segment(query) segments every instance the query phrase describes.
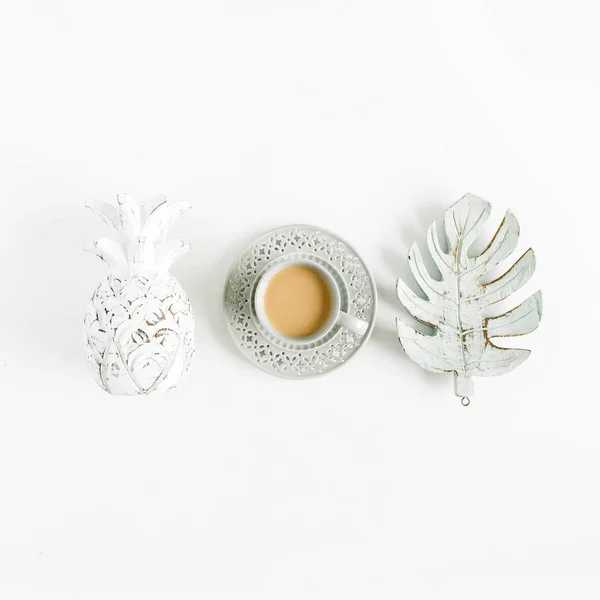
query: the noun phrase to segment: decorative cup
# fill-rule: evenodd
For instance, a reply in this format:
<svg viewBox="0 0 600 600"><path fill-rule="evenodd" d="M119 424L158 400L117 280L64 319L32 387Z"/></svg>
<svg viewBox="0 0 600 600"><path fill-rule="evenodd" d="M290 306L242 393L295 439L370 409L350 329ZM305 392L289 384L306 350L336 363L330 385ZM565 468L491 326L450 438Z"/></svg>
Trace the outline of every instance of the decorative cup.
<svg viewBox="0 0 600 600"><path fill-rule="evenodd" d="M366 321L357 318L342 310L342 294L339 286L334 277L329 270L314 260L303 258L290 258L274 265L269 268L260 276L254 297L254 306L257 317L263 328L273 336L292 344L315 344L328 335L335 326L343 327L359 335L365 334L369 325ZM329 290L331 298L331 307L329 315L324 324L316 331L307 337L291 337L284 334L273 326L268 317L265 310L265 293L274 276L283 270L295 266L301 266L309 268L318 273L326 284Z"/></svg>

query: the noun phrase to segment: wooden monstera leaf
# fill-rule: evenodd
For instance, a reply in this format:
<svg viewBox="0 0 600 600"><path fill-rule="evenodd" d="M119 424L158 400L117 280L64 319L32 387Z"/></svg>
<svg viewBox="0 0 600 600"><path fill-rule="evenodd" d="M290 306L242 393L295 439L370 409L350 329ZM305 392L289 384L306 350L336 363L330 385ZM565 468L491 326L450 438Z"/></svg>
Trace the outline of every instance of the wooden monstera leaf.
<svg viewBox="0 0 600 600"><path fill-rule="evenodd" d="M529 350L500 347L492 342L494 338L523 335L536 329L542 316L542 296L539 290L517 307L499 316L484 317L484 309L495 303L506 299L530 279L535 269L535 256L532 249L527 250L508 271L491 282L481 283L482 276L509 256L516 247L519 235L519 226L514 213L507 211L499 228L486 249L476 256L468 256L468 250L480 233L490 214L491 204L480 198L468 193L444 213L443 228L448 251L441 249L435 222L427 230L427 246L433 260L442 275L441 280L434 279L426 268L417 245L413 243L408 256L409 267L417 283L427 297L423 299L412 291L402 280L398 280L397 293L401 302L412 316L435 329L434 335L424 335L397 318L397 329L400 343L410 358L426 370L434 372L455 372L455 394L465 400L474 393L472 376L492 376L507 373L523 362L530 354Z"/></svg>

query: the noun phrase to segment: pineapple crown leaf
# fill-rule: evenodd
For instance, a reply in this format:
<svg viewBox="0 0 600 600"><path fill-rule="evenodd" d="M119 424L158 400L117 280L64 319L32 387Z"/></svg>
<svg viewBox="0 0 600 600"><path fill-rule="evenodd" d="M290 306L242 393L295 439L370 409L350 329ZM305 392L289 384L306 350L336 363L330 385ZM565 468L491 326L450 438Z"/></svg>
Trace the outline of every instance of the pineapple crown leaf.
<svg viewBox="0 0 600 600"><path fill-rule="evenodd" d="M160 241L164 240L169 229L177 218L192 207L189 203L181 202L170 204L165 201L153 209L146 219L141 229L141 235Z"/></svg>
<svg viewBox="0 0 600 600"><path fill-rule="evenodd" d="M150 216L154 213L156 209L167 202L166 196L162 195L158 195L151 200L147 201L142 208L143 218L144 222L146 222Z"/></svg>
<svg viewBox="0 0 600 600"><path fill-rule="evenodd" d="M113 267L127 266L131 261L129 245L139 246L150 244L154 249L152 261L156 268L169 268L172 263L189 250L190 246L179 240L165 241L166 235L176 218L191 208L191 204L184 202L170 203L162 195L140 205L133 198L126 194L118 194L116 205L98 200L91 200L85 205L116 231L120 238L119 243L104 237L85 248Z"/></svg>
<svg viewBox="0 0 600 600"><path fill-rule="evenodd" d="M136 201L126 194L118 194L117 197L118 223L118 232L126 236L139 236L142 228L141 219L141 212L140 207Z"/></svg>
<svg viewBox="0 0 600 600"><path fill-rule="evenodd" d="M94 254L113 268L120 267L124 267L128 264L122 245L115 241L104 237L92 243L85 246L85 250Z"/></svg>
<svg viewBox="0 0 600 600"><path fill-rule="evenodd" d="M181 240L172 240L159 244L156 249L157 251L157 258L156 263L157 269L163 269L168 270L173 263L179 258L185 254L190 250L190 245L185 243Z"/></svg>
<svg viewBox="0 0 600 600"><path fill-rule="evenodd" d="M95 199L91 199L86 203L86 207L90 209L93 213L97 215L108 225L117 231L117 220L118 216L116 208L112 205L103 201Z"/></svg>
<svg viewBox="0 0 600 600"><path fill-rule="evenodd" d="M125 239L133 237L146 237L155 242L161 242L177 217L191 208L190 204L186 202L169 203L164 196L160 196L140 206L133 198L126 194L117 194L117 205L98 200L91 200L85 205Z"/></svg>

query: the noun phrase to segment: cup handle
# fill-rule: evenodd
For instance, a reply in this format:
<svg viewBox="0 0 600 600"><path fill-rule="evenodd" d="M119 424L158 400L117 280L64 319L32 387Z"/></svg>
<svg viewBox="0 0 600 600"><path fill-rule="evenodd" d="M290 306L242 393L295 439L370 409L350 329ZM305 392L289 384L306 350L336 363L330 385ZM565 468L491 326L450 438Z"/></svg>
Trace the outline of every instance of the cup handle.
<svg viewBox="0 0 600 600"><path fill-rule="evenodd" d="M350 330L355 333L359 335L365 334L369 326L369 323L363 320L359 319L344 312L340 310L337 322L337 324Z"/></svg>

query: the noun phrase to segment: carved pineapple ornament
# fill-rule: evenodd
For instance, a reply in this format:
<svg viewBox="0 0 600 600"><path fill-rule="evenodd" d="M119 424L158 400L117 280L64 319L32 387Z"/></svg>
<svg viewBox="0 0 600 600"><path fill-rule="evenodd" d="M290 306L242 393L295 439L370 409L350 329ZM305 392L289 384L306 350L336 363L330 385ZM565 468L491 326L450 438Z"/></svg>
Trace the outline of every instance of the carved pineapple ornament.
<svg viewBox="0 0 600 600"><path fill-rule="evenodd" d="M525 335L536 329L542 316L542 291L536 292L515 308L497 316L488 316L488 309L493 315L493 305L504 300L528 282L535 270L535 256L531 247L502 275L491 281L486 281L486 273L510 256L516 248L519 237L519 223L511 211L507 211L500 226L484 251L474 256L468 254L469 249L481 232L490 214L491 205L481 198L468 194L444 212L443 229L447 250L441 248L435 222L427 230L427 246L433 260L441 274L441 279L435 278L428 272L416 243L409 250L408 261L411 272L427 299L418 296L399 278L397 285L397 295L410 314L418 320L434 328L433 335L425 335L397 318L398 335L402 347L412 360L428 371L454 373L455 393L465 406L469 404L469 397L474 393L473 376L495 376L510 372L528 358L530 351L525 349L504 348L497 344L497 338Z"/></svg>
<svg viewBox="0 0 600 600"><path fill-rule="evenodd" d="M116 205L98 201L91 201L86 205L116 231L119 241L103 238L86 248L107 263L111 270L95 291L88 306L84 323L86 359L96 381L107 392L118 395L148 394L157 391L165 391L175 387L190 365L195 347L194 318L189 299L179 283L168 271L172 263L189 250L189 246L178 240L164 241L167 231L177 217L191 207L183 202L171 204L162 196L140 206L128 195L118 195Z"/></svg>

